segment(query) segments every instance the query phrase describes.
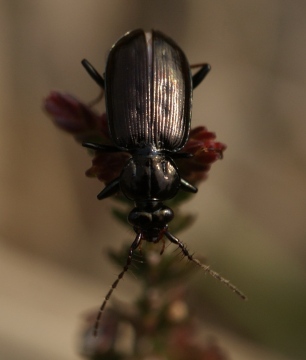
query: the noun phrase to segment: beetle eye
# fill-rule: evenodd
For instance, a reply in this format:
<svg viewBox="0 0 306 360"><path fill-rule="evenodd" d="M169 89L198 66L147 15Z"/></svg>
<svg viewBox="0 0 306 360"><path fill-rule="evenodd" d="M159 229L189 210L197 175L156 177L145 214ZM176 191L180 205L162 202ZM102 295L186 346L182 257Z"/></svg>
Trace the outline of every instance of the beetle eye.
<svg viewBox="0 0 306 360"><path fill-rule="evenodd" d="M160 218L166 223L168 223L173 219L174 215L173 211L169 208L168 207L164 207L164 208L160 210Z"/></svg>
<svg viewBox="0 0 306 360"><path fill-rule="evenodd" d="M169 223L173 219L174 215L172 210L166 206L163 206L152 212L148 211L140 211L136 208L133 209L128 216L128 221L131 225L143 228L156 228L162 227Z"/></svg>
<svg viewBox="0 0 306 360"><path fill-rule="evenodd" d="M144 211L138 211L134 209L133 209L128 216L128 222L134 226L145 227L149 225L152 221L152 214L149 213Z"/></svg>

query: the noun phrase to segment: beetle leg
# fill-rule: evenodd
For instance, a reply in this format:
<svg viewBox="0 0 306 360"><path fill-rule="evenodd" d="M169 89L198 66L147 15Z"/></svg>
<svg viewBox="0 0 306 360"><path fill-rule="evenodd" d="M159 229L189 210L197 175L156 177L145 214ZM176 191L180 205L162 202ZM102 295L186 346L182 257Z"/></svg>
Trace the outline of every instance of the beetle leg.
<svg viewBox="0 0 306 360"><path fill-rule="evenodd" d="M101 200L111 196L117 193L120 189L119 182L120 184L120 178L118 177L109 183L97 196L98 199Z"/></svg>
<svg viewBox="0 0 306 360"><path fill-rule="evenodd" d="M105 82L103 78L91 64L85 59L84 58L81 62L83 66L94 81L104 90L105 88Z"/></svg>
<svg viewBox="0 0 306 360"><path fill-rule="evenodd" d="M183 190L187 192L197 193L198 189L185 180L181 178L180 180L180 184L182 189Z"/></svg>
<svg viewBox="0 0 306 360"><path fill-rule="evenodd" d="M193 154L191 153L181 152L165 151L164 152L165 154L174 159L189 158L193 157Z"/></svg>
<svg viewBox="0 0 306 360"><path fill-rule="evenodd" d="M247 300L247 297L235 286L228 280L224 278L218 273L211 269L210 266L203 264L197 259L192 256L189 252L187 248L180 240L170 233L166 231L165 235L171 242L175 244L181 249L183 253L189 260L193 262L200 267L206 272L210 275L224 284L228 287L241 298L244 300Z"/></svg>
<svg viewBox="0 0 306 360"><path fill-rule="evenodd" d="M192 68L194 67L198 67L202 66L201 69L192 76L192 85L194 90L204 79L208 73L211 69L211 66L208 64L195 64L197 65L193 65L189 66Z"/></svg>
<svg viewBox="0 0 306 360"><path fill-rule="evenodd" d="M122 152L122 150L114 146L102 145L103 144L94 143L90 143L84 142L83 141L82 146L85 147L98 151L109 152Z"/></svg>
<svg viewBox="0 0 306 360"><path fill-rule="evenodd" d="M134 251L138 248L139 244L141 243L142 235L141 233L137 234L137 235L130 248L129 251L126 263L122 271L118 276L114 283L112 285L110 289L105 297L103 302L99 310L99 312L96 318L95 324L94 327L94 336L97 336L99 325L100 319L106 305L112 294L112 293L117 286L119 282L123 277L124 275L128 270L131 264L133 256Z"/></svg>

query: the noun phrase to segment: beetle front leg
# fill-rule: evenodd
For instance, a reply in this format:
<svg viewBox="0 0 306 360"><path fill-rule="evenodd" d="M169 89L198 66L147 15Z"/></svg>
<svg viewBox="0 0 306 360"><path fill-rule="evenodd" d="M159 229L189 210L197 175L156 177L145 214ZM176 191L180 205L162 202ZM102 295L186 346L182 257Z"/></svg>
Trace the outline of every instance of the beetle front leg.
<svg viewBox="0 0 306 360"><path fill-rule="evenodd" d="M198 189L194 186L188 182L184 179L181 178L180 181L181 189L187 192L196 193L197 193Z"/></svg>
<svg viewBox="0 0 306 360"><path fill-rule="evenodd" d="M98 199L101 200L111 196L119 192L120 188L120 179L119 177L115 179L106 186L105 187L97 196Z"/></svg>

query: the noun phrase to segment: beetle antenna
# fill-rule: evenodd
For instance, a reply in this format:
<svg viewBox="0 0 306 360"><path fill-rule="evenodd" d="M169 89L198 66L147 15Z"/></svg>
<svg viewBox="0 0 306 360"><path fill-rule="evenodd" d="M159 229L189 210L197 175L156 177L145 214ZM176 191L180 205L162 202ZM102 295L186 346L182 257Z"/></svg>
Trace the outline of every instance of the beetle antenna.
<svg viewBox="0 0 306 360"><path fill-rule="evenodd" d="M112 285L104 299L104 300L99 310L94 326L94 328L93 333L96 338L98 332L100 320L105 307L113 292L116 288L119 282L123 277L124 275L128 270L132 262L132 260L134 252L138 247L140 243L142 238L142 234L140 232L136 237L129 250L129 251L126 263L123 269L115 281Z"/></svg>
<svg viewBox="0 0 306 360"><path fill-rule="evenodd" d="M206 272L213 277L221 282L241 298L244 300L247 300L247 297L234 285L228 280L224 278L218 273L210 268L210 266L203 264L197 259L192 256L189 252L187 248L180 240L170 233L168 232L164 232L165 236L173 243L177 245L182 251L184 255L185 256L191 261L193 262L200 267Z"/></svg>

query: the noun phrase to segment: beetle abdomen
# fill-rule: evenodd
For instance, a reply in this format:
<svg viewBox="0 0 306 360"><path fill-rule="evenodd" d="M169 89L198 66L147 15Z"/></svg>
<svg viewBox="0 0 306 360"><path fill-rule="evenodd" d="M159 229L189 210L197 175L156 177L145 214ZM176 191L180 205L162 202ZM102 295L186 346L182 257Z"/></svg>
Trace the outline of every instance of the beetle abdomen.
<svg viewBox="0 0 306 360"><path fill-rule="evenodd" d="M145 34L142 30L135 30L122 37L111 50L108 58L105 75L107 112L109 118L110 130L113 140L118 147L129 150L149 145L161 150L179 150L185 143L189 134L191 115L192 85L189 64L182 50L170 39L158 31L153 31Z"/></svg>

